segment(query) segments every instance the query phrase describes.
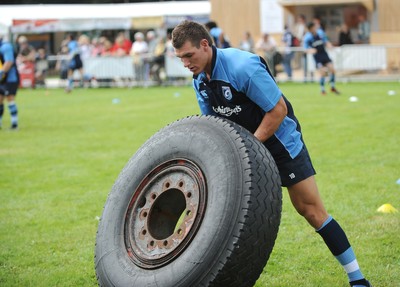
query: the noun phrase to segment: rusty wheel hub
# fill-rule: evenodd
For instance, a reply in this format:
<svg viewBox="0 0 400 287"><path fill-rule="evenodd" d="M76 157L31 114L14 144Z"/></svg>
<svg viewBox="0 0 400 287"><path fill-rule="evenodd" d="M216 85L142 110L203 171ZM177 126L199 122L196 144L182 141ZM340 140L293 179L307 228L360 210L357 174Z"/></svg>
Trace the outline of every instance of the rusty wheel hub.
<svg viewBox="0 0 400 287"><path fill-rule="evenodd" d="M189 244L200 225L205 210L206 192L206 183L202 172L196 164L186 159L178 159L166 162L152 170L144 179L135 192L127 210L125 222L125 244L128 254L135 264L143 268L157 268L178 257L185 247Z"/></svg>

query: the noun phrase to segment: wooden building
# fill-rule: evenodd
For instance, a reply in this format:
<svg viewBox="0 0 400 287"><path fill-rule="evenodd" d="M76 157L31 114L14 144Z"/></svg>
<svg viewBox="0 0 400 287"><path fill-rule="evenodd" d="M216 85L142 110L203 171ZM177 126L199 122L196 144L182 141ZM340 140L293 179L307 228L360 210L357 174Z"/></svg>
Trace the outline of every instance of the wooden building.
<svg viewBox="0 0 400 287"><path fill-rule="evenodd" d="M337 42L338 28L341 24L346 23L352 31L356 30L358 22L358 15L363 14L370 23L371 29L371 33L370 44L400 44L400 21L398 21L400 14L400 4L399 0L210 0L211 6L211 11L210 18L215 21L224 31L229 38L233 46L238 46L243 35L247 30L252 34L254 39L258 38L262 35L261 24L261 15L260 11L262 1L276 1L283 9L283 23L293 27L297 15L302 14L306 16L308 22L316 15L321 17L326 28L327 33L333 43ZM278 39L280 39L281 33L270 33Z"/></svg>

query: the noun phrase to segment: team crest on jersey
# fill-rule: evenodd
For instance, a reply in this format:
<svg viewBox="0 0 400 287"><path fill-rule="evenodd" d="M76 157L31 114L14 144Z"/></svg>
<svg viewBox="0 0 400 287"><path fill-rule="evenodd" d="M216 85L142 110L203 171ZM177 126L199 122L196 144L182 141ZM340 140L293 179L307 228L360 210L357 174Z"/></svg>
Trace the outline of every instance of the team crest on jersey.
<svg viewBox="0 0 400 287"><path fill-rule="evenodd" d="M201 90L200 93L203 98L208 99L208 95L206 91L205 90Z"/></svg>
<svg viewBox="0 0 400 287"><path fill-rule="evenodd" d="M232 93L229 87L223 86L222 87L222 91L224 96L227 100L231 100L232 98Z"/></svg>

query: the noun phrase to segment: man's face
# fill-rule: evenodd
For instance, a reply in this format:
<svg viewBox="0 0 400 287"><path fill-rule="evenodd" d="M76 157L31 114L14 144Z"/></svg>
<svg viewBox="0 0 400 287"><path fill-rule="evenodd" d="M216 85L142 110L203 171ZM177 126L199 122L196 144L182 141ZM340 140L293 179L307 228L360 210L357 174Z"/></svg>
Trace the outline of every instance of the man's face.
<svg viewBox="0 0 400 287"><path fill-rule="evenodd" d="M194 75L197 75L204 71L208 62L209 53L208 52L211 48L208 44L207 40L203 39L200 43L200 47L198 48L193 45L190 41L186 41L184 45L180 48L175 50L175 55L180 58L185 67L189 69Z"/></svg>
<svg viewBox="0 0 400 287"><path fill-rule="evenodd" d="M316 34L317 30L317 26L316 25L312 25L314 26L310 27L309 31L313 34Z"/></svg>

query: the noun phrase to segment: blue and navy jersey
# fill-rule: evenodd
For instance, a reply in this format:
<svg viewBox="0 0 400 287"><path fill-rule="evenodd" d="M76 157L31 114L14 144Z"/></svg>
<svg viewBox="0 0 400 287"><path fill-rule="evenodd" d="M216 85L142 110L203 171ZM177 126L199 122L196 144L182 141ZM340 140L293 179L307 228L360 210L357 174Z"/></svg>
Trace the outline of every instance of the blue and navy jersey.
<svg viewBox="0 0 400 287"><path fill-rule="evenodd" d="M5 62L12 62L13 64L9 71L8 71L6 75L5 82L12 83L19 82L19 76L18 71L16 65L16 59L13 47L9 42L2 42L0 39L0 60L3 66Z"/></svg>
<svg viewBox="0 0 400 287"><path fill-rule="evenodd" d="M254 133L260 124L266 112L271 111L283 96L289 112L273 136L264 143L273 155L277 156L283 152L288 154L293 158L301 151L303 144L301 133L300 126L295 116L291 105L288 100L284 97L273 78L263 58L251 53L234 48L220 49L213 46L212 75L210 81L204 72L193 77L193 83L200 109L202 114L220 116L231 120L246 128L251 132Z"/></svg>
<svg viewBox="0 0 400 287"><path fill-rule="evenodd" d="M79 45L77 41L76 40L72 40L68 42L67 46L69 50L69 54L73 56L74 55L79 54Z"/></svg>
<svg viewBox="0 0 400 287"><path fill-rule="evenodd" d="M318 52L312 55L317 63L322 63L324 64L331 61L327 52L326 53L325 45L327 40L326 39L325 35L323 31L321 30L323 32L317 32L316 34L312 34L311 32L306 33L303 40L303 45L304 49L305 49L315 48Z"/></svg>

